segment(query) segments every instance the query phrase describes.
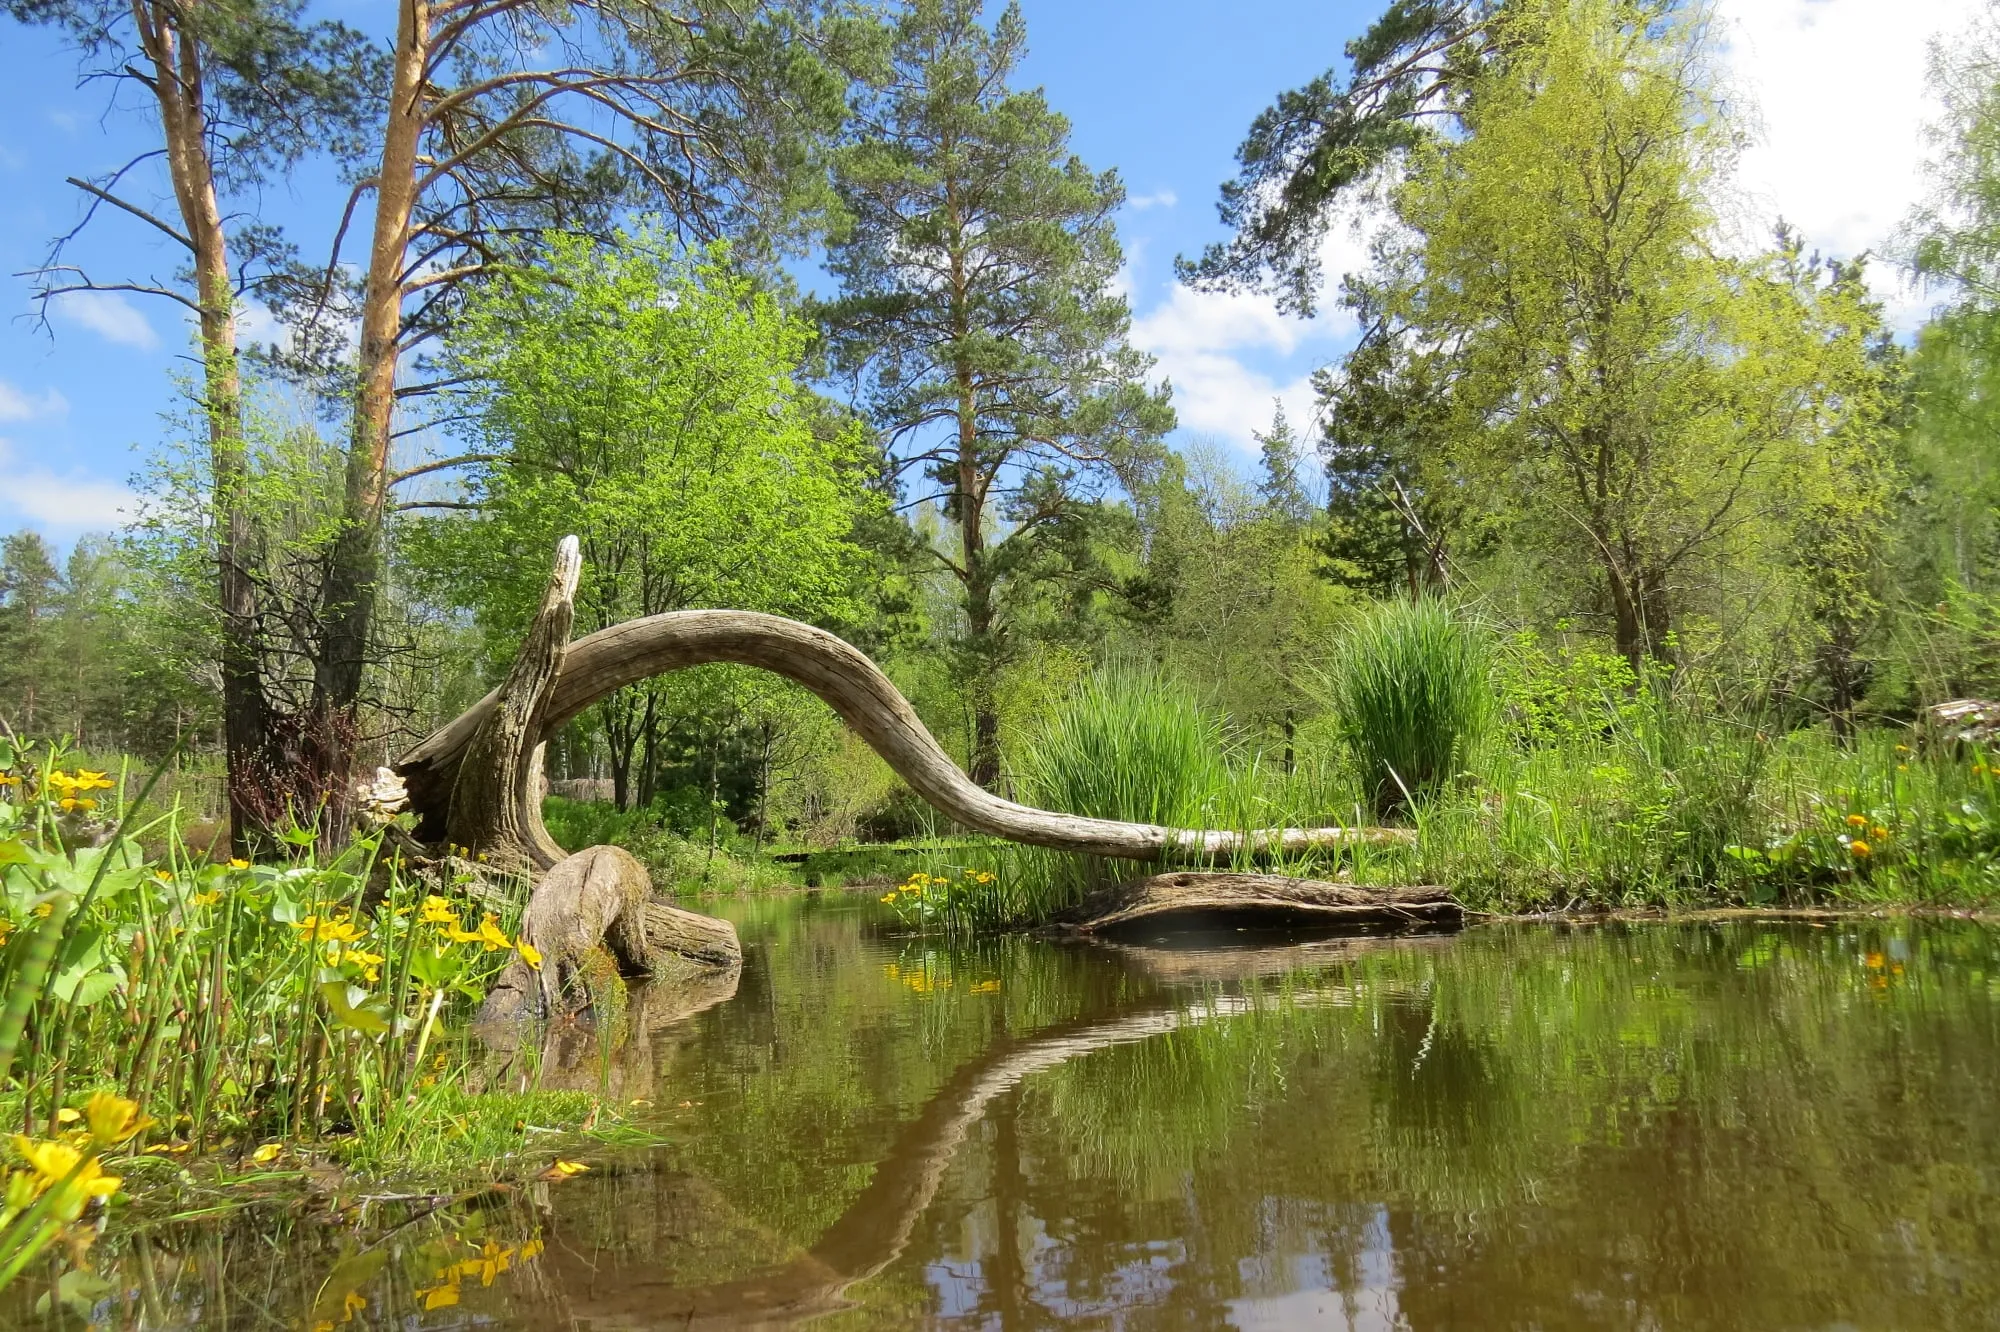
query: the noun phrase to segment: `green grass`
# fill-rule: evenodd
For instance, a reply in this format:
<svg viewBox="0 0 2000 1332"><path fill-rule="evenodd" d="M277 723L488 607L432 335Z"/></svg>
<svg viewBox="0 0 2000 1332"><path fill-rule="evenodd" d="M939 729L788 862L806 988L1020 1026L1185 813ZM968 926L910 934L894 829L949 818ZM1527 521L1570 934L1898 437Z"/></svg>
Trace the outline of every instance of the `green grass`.
<svg viewBox="0 0 2000 1332"><path fill-rule="evenodd" d="M1386 817L1405 813L1411 802L1431 799L1465 764L1488 727L1494 708L1489 637L1484 630L1439 600L1381 601L1364 612L1343 637L1324 675L1325 692L1354 769L1368 787L1373 809Z"/></svg>
<svg viewBox="0 0 2000 1332"><path fill-rule="evenodd" d="M792 875L762 855L741 855L741 848L718 846L711 850L705 841L684 837L665 826L651 810L618 811L614 806L599 802L580 802L552 796L544 799L542 811L546 828L561 847L573 851L596 845L616 845L627 849L647 867L656 892L675 897L764 891L793 884Z"/></svg>
<svg viewBox="0 0 2000 1332"><path fill-rule="evenodd" d="M1156 671L1113 669L1096 674L1030 733L1015 759L1017 790L1025 802L1059 812L1185 829L1207 828L1223 816L1232 777L1224 754L1223 721L1183 685ZM1038 921L1075 902L1099 884L1133 873L1131 863L1019 847L1009 853L1001 887L1003 901L986 914Z"/></svg>

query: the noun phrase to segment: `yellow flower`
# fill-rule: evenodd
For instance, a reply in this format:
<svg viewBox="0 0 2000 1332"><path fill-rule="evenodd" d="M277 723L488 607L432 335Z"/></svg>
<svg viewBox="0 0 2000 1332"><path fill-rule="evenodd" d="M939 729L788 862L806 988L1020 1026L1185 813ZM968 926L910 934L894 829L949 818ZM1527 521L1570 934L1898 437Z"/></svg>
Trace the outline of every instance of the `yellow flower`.
<svg viewBox="0 0 2000 1332"><path fill-rule="evenodd" d="M498 927L496 915L488 914L484 919L478 931L469 938L483 942L486 951L501 951L513 948L515 944Z"/></svg>
<svg viewBox="0 0 2000 1332"><path fill-rule="evenodd" d="M74 1219L87 1199L108 1197L119 1189L121 1178L103 1173L98 1157L85 1158L76 1147L62 1141L36 1141L15 1134L12 1141L16 1151L31 1169L35 1177L31 1182L33 1196L39 1196L49 1188L70 1180L56 1210L67 1219Z"/></svg>
<svg viewBox="0 0 2000 1332"><path fill-rule="evenodd" d="M457 1305L459 1301L459 1287L455 1280L434 1287L419 1289L416 1293L423 1298L423 1306L426 1311Z"/></svg>
<svg viewBox="0 0 2000 1332"><path fill-rule="evenodd" d="M58 802L61 809L67 812L80 810L86 812L94 811L97 807L97 803L94 799L65 797Z"/></svg>
<svg viewBox="0 0 2000 1332"><path fill-rule="evenodd" d="M81 1117L81 1113L72 1107L63 1107L56 1112L56 1123L61 1124L67 1124L77 1122Z"/></svg>
<svg viewBox="0 0 2000 1332"><path fill-rule="evenodd" d="M228 863L229 868L233 870L245 870L251 867L249 860L238 858L232 858Z"/></svg>
<svg viewBox="0 0 2000 1332"><path fill-rule="evenodd" d="M354 1315L364 1309L367 1304L366 1298L357 1291L349 1290L345 1296L343 1302L343 1323L351 1320Z"/></svg>
<svg viewBox="0 0 2000 1332"><path fill-rule="evenodd" d="M1871 830L1870 835L1879 842L1887 838L1889 834L1889 830L1885 827L1878 825Z"/></svg>
<svg viewBox="0 0 2000 1332"><path fill-rule="evenodd" d="M0 786L10 786L19 784L20 778L14 774L7 772L0 772Z"/></svg>
<svg viewBox="0 0 2000 1332"><path fill-rule="evenodd" d="M420 911L420 919L426 923L455 926L459 925L459 916L446 899L435 895L430 895L425 898Z"/></svg>
<svg viewBox="0 0 2000 1332"><path fill-rule="evenodd" d="M1864 859L1872 855L1872 849L1866 841L1855 839L1849 845L1850 852L1856 857Z"/></svg>
<svg viewBox="0 0 2000 1332"><path fill-rule="evenodd" d="M893 892L880 896L879 901L886 904L893 903L896 899L896 894Z"/></svg>
<svg viewBox="0 0 2000 1332"><path fill-rule="evenodd" d="M106 773L79 769L74 782L76 789L84 790L99 789L110 789L116 784L109 779Z"/></svg>
<svg viewBox="0 0 2000 1332"><path fill-rule="evenodd" d="M273 1141L263 1144L252 1155L252 1160L259 1164L268 1164L278 1159L283 1150L282 1143Z"/></svg>
<svg viewBox="0 0 2000 1332"><path fill-rule="evenodd" d="M291 927L299 934L302 941L317 942L351 943L361 938L361 931L344 914L323 921L318 915L311 915Z"/></svg>
<svg viewBox="0 0 2000 1332"><path fill-rule="evenodd" d="M543 1242L539 1237L522 1244L518 1254L518 1260L522 1262L531 1261L541 1253L545 1247Z"/></svg>
<svg viewBox="0 0 2000 1332"><path fill-rule="evenodd" d="M1867 816L1855 813L1847 816L1846 821L1849 826L1859 828L1866 827L1868 823Z"/></svg>
<svg viewBox="0 0 2000 1332"><path fill-rule="evenodd" d="M516 950L523 961L532 969L539 970L542 960L542 955L538 949L524 940L518 940L516 944Z"/></svg>
<svg viewBox="0 0 2000 1332"><path fill-rule="evenodd" d="M72 790L77 788L79 784L76 778L62 770L56 769L47 773L44 780L47 785L62 790Z"/></svg>
<svg viewBox="0 0 2000 1332"><path fill-rule="evenodd" d="M113 1145L125 1142L157 1121L142 1114L137 1103L107 1091L98 1091L88 1099L83 1110L83 1117L93 1140L103 1145Z"/></svg>
<svg viewBox="0 0 2000 1332"><path fill-rule="evenodd" d="M205 907L214 905L220 899L220 892L215 890L191 895L188 900L188 905L198 907Z"/></svg>
<svg viewBox="0 0 2000 1332"><path fill-rule="evenodd" d="M479 1256L459 1263L457 1267L458 1273L465 1276L479 1275L482 1285L490 1286L495 1276L508 1270L514 1253L512 1246L503 1246L489 1239L483 1245Z"/></svg>
<svg viewBox="0 0 2000 1332"><path fill-rule="evenodd" d="M589 1170L590 1166L579 1162L558 1159L542 1174L543 1179L558 1180L568 1179Z"/></svg>
<svg viewBox="0 0 2000 1332"><path fill-rule="evenodd" d="M349 948L342 953L341 961L345 963L352 962L362 967L364 978L371 982L379 980L379 968L385 959L383 955L371 953L364 950Z"/></svg>

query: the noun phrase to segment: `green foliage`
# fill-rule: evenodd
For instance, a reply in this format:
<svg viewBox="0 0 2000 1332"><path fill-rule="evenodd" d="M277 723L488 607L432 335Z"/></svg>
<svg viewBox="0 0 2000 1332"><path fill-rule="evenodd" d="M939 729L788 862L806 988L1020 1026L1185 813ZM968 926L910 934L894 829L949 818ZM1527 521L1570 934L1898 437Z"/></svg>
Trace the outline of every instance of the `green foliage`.
<svg viewBox="0 0 2000 1332"><path fill-rule="evenodd" d="M1486 730L1494 709L1490 646L1485 629L1439 599L1381 602L1365 611L1346 631L1325 673L1325 688L1342 739L1378 813L1393 814L1430 799L1465 766Z"/></svg>
<svg viewBox="0 0 2000 1332"><path fill-rule="evenodd" d="M473 303L455 336L453 355L479 387L470 395L472 442L487 460L471 482L480 515L420 521L402 534L407 556L436 601L474 608L497 660L508 659L547 574L544 554L566 533L579 536L584 562L577 600L579 633L647 615L695 607L760 610L823 623L858 618L855 525L876 500L862 487L863 443L856 423L830 423L795 379L811 336L807 326L729 265L727 249L682 252L662 230L642 229L607 246L572 237L553 244L545 266L518 272ZM709 746L742 699L717 697L717 677L649 681L620 691L597 711L621 801L650 801L668 715L698 711L710 719ZM741 695L740 676L720 682Z"/></svg>

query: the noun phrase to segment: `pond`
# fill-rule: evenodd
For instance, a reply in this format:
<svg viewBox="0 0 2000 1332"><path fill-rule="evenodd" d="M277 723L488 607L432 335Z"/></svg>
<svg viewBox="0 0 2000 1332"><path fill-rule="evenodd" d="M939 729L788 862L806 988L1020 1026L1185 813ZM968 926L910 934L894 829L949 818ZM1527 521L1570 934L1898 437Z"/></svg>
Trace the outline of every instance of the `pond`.
<svg viewBox="0 0 2000 1332"><path fill-rule="evenodd" d="M2000 1326L2000 930L1957 920L1508 925L1404 937L1146 936L1113 946L1002 939L964 948L902 936L871 896L825 892L735 904L748 961L735 988L662 1007L650 1038L569 1072L603 1078L670 1142L604 1160L589 1174L432 1210L381 1203L363 1227L300 1216L179 1224L104 1243L92 1317L102 1325L160 1327L673 1328L815 1319L818 1326L1231 1326L1241 1328L1963 1328Z"/></svg>

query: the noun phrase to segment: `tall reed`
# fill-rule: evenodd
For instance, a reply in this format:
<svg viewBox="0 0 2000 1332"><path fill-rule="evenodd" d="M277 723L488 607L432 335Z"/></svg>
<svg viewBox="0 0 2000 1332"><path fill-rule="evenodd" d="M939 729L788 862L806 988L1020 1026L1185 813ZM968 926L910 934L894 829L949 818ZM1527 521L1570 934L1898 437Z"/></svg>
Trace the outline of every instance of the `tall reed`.
<svg viewBox="0 0 2000 1332"><path fill-rule="evenodd" d="M1494 714L1490 639L1484 629L1438 599L1381 602L1369 608L1347 631L1322 678L1341 739L1379 814L1389 816L1405 812L1411 801L1425 801L1466 764Z"/></svg>
<svg viewBox="0 0 2000 1332"><path fill-rule="evenodd" d="M1188 687L1155 670L1112 668L1094 675L1026 737L1016 756L1016 778L1023 799L1044 808L1086 816L1186 828L1209 827L1232 780L1225 757L1222 721ZM1039 920L1076 901L1104 881L1130 872L1130 865L1109 866L1097 858L1026 849L1011 857L1005 888L1015 916Z"/></svg>

